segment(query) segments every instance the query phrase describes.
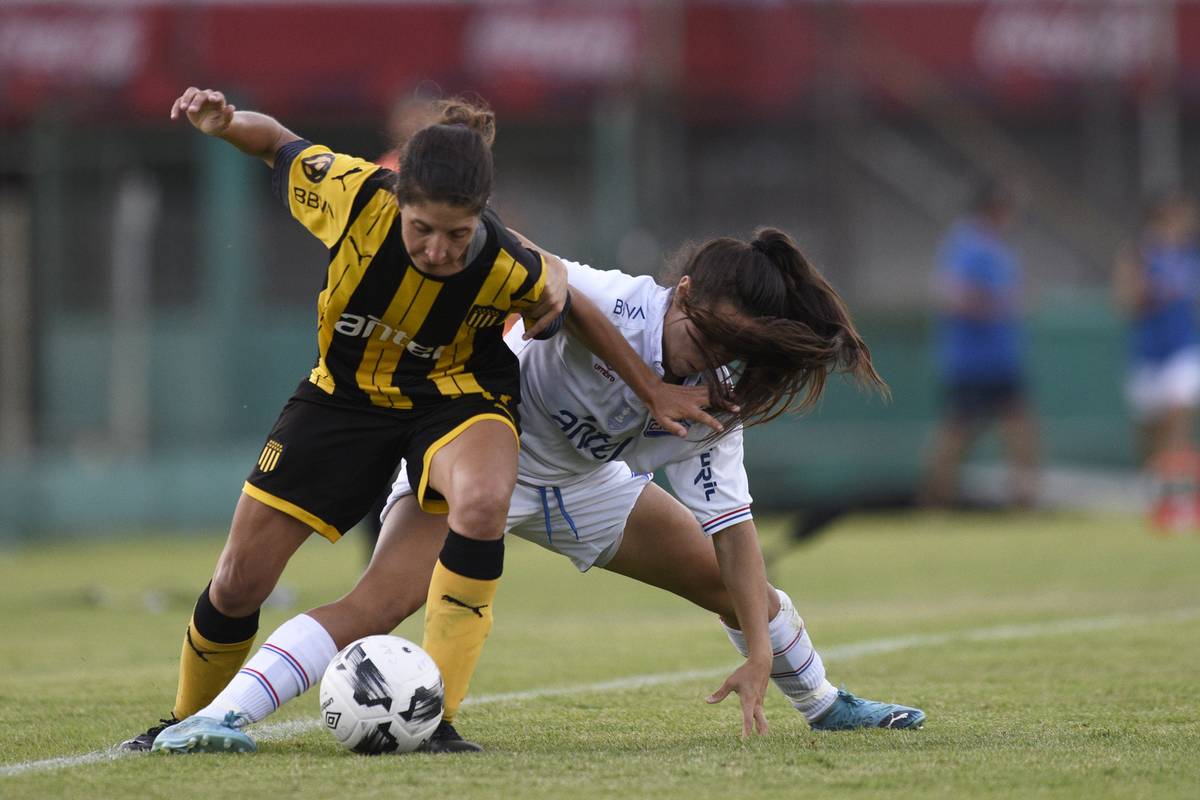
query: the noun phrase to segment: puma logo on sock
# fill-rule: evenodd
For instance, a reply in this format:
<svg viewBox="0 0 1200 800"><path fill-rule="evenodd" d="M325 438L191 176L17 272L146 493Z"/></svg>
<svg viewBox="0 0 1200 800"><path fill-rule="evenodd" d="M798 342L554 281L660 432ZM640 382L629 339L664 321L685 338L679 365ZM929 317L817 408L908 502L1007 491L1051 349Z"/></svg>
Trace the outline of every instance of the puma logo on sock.
<svg viewBox="0 0 1200 800"><path fill-rule="evenodd" d="M202 650L195 645L191 636L191 630L190 626L186 629L185 634L187 643L199 658L203 661L208 662L207 655L215 654L219 651L210 651Z"/></svg>
<svg viewBox="0 0 1200 800"><path fill-rule="evenodd" d="M469 609L482 619L483 615L481 609L486 608L488 604L484 604L479 606L473 606L462 601L447 594L443 594L441 599L452 604Z"/></svg>

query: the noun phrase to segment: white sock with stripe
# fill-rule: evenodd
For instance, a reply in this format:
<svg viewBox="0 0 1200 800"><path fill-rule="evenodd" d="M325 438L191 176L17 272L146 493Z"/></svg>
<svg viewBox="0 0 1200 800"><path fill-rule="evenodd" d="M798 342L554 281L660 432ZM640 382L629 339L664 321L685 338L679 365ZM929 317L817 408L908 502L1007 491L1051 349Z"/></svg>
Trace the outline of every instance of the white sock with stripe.
<svg viewBox="0 0 1200 800"><path fill-rule="evenodd" d="M808 721L818 719L833 704L838 691L826 678L822 659L813 646L807 631L789 596L781 590L775 589L780 601L780 611L768 625L773 657L771 679ZM745 639L741 631L723 625L730 640L743 658L749 654Z"/></svg>
<svg viewBox="0 0 1200 800"><path fill-rule="evenodd" d="M248 723L262 720L289 700L298 696L318 682L337 651L334 641L317 621L304 613L285 622L271 634L262 646L209 705L198 712L198 716L221 719L231 710L246 715Z"/></svg>

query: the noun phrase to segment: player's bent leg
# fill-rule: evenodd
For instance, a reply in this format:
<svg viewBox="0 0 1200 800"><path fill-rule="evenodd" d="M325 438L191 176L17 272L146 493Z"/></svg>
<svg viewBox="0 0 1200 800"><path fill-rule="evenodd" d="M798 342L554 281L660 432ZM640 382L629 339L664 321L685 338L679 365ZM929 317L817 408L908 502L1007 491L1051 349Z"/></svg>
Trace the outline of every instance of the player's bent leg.
<svg viewBox="0 0 1200 800"><path fill-rule="evenodd" d="M235 511L230 533L215 570L213 579L201 594L186 629L181 651L177 696L171 717L118 745L123 750L146 751L164 729L193 714L210 703L238 671L249 654L258 629L258 608L274 588L288 560L312 532L307 525L248 496L242 495Z"/></svg>
<svg viewBox="0 0 1200 800"><path fill-rule="evenodd" d="M427 599L423 647L439 666L445 687L444 725L432 736L427 749L437 752L458 752L482 749L460 738L451 725L467 692L471 678L492 625L494 597L503 566L503 535L509 503L516 480L517 443L513 428L493 419L484 419L466 427L455 438L439 447L430 460L429 485L445 496L449 508L447 536L431 578Z"/></svg>
<svg viewBox="0 0 1200 800"><path fill-rule="evenodd" d="M729 639L744 658L749 650L734 617L731 599L722 580L715 552L689 511L660 487L650 483L641 493L628 520L619 550L604 567L647 584L664 588L720 615ZM824 720L827 729L841 729L827 726L872 727L912 727L921 724L925 715L917 709L862 700L848 693L840 693L826 678L823 662L788 594L772 587L769 602L769 633L773 652L772 681L815 728Z"/></svg>
<svg viewBox="0 0 1200 800"><path fill-rule="evenodd" d="M219 559L206 596L202 594L183 644L178 692L174 709L174 716L183 719L208 704L236 673L250 651L258 626L258 609L273 590L289 559L312 532L307 524L243 494L236 508L230 534Z"/></svg>
<svg viewBox="0 0 1200 800"><path fill-rule="evenodd" d="M240 728L263 719L316 684L338 651L363 636L388 633L424 602L426 588L445 535L444 517L421 513L414 503L402 504L389 515L390 525L384 530L368 570L350 593L336 602L295 617L281 625L209 705L182 722L159 733L152 749L176 752L226 752L253 749L253 742Z"/></svg>
<svg viewBox="0 0 1200 800"><path fill-rule="evenodd" d="M364 636L389 633L425 603L432 574L447 535L446 515L426 513L420 509L414 496L408 495L398 500L388 511L377 545L367 569L351 591L333 603L313 609L309 614L323 626L339 649Z"/></svg>
<svg viewBox="0 0 1200 800"><path fill-rule="evenodd" d="M744 658L749 652L745 640L736 624L732 601L722 579L714 548L690 512L660 487L649 483L640 495L628 520L620 548L605 568L675 593L721 616L727 635ZM768 597L769 633L773 652L772 681L810 721L825 712L834 701L837 691L825 678L824 666L790 600L785 593L770 588Z"/></svg>
<svg viewBox="0 0 1200 800"><path fill-rule="evenodd" d="M837 691L827 678L822 658L815 648L804 623L787 594L781 590L773 589L779 601L779 611L771 617L768 628L772 652L771 680L806 719L810 723L824 715L836 701ZM726 632L733 646L745 657L750 653L741 631L724 623Z"/></svg>
<svg viewBox="0 0 1200 800"><path fill-rule="evenodd" d="M722 579L712 542L702 532L693 515L669 493L652 482L644 487L627 519L623 536L618 550L603 568L652 586L667 590L732 622L736 619L732 601ZM770 613L774 614L778 607L778 599L771 595L768 599Z"/></svg>

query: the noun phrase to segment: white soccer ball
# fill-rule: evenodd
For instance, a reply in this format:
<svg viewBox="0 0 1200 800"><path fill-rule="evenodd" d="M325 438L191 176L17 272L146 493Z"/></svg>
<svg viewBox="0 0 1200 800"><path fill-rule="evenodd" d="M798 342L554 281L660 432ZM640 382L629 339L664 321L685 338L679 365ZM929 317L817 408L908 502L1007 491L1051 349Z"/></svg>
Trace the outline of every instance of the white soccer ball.
<svg viewBox="0 0 1200 800"><path fill-rule="evenodd" d="M397 636L375 635L357 640L338 653L326 669L320 685L320 708L324 723L338 741L351 750L365 754L412 752L429 739L443 717L444 687L438 667L430 656L416 644Z"/></svg>

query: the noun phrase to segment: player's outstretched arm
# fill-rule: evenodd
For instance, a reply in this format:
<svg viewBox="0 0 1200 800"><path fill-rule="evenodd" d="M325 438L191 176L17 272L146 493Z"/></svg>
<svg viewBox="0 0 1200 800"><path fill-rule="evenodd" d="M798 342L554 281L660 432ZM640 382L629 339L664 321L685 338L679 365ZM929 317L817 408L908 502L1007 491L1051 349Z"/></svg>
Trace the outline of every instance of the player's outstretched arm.
<svg viewBox="0 0 1200 800"><path fill-rule="evenodd" d="M188 87L172 105L169 118L176 120L185 115L191 124L203 133L223 139L249 155L262 159L269 166L274 166L275 155L282 146L300 138L271 117L255 112L239 111L227 101L221 91Z"/></svg>
<svg viewBox="0 0 1200 800"><path fill-rule="evenodd" d="M772 664L772 650L768 628L767 593L770 589L753 521L745 521L719 531L712 536L722 578L730 593L740 628L748 646L749 658L725 680L721 687L706 700L710 703L719 703L731 692L738 694L743 718L742 735L744 739L755 732L764 736L768 729L763 709L763 702Z"/></svg>

